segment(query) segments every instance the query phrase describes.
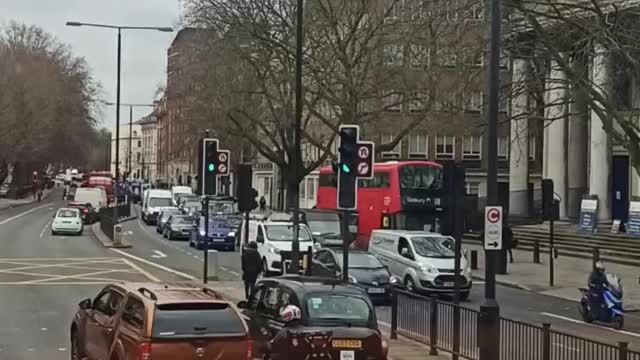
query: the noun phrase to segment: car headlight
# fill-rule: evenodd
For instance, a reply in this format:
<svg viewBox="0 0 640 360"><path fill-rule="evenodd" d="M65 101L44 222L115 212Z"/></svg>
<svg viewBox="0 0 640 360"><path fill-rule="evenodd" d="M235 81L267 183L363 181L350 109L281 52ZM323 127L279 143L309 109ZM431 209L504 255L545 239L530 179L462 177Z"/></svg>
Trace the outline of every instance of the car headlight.
<svg viewBox="0 0 640 360"><path fill-rule="evenodd" d="M274 247L270 247L269 250L269 252L274 254L278 254L280 253L280 249Z"/></svg>
<svg viewBox="0 0 640 360"><path fill-rule="evenodd" d="M229 237L235 237L235 233L234 231L230 231L228 234Z"/></svg>
<svg viewBox="0 0 640 360"><path fill-rule="evenodd" d="M356 284L358 283L357 279L354 276L350 275L348 276L349 282Z"/></svg>
<svg viewBox="0 0 640 360"><path fill-rule="evenodd" d="M422 272L433 274L437 273L437 269L434 268L430 266L426 265L421 265L420 268Z"/></svg>
<svg viewBox="0 0 640 360"><path fill-rule="evenodd" d="M205 236L205 231L201 229L200 231L199 231L201 236Z"/></svg>
<svg viewBox="0 0 640 360"><path fill-rule="evenodd" d="M395 276L391 276L390 279L390 283L394 285L395 285L400 283L400 279L399 278Z"/></svg>

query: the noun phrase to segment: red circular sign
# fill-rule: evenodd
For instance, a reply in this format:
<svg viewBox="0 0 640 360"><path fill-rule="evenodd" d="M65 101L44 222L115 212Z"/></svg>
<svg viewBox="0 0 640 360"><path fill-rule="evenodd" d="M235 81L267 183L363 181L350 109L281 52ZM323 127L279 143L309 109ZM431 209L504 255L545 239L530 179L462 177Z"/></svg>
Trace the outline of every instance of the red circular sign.
<svg viewBox="0 0 640 360"><path fill-rule="evenodd" d="M490 208L487 212L487 219L490 223L494 223L494 224L500 221L501 215L501 213L499 209L497 208Z"/></svg>

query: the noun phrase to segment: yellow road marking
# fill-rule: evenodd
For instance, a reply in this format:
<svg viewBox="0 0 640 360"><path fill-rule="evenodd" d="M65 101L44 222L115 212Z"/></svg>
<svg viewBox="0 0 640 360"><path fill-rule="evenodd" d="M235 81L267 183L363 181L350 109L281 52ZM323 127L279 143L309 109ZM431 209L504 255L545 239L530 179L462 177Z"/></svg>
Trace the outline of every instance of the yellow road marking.
<svg viewBox="0 0 640 360"><path fill-rule="evenodd" d="M123 258L122 261L126 263L130 266L149 278L151 281L160 282L161 280L150 273L144 270L139 266L135 264L129 260Z"/></svg>

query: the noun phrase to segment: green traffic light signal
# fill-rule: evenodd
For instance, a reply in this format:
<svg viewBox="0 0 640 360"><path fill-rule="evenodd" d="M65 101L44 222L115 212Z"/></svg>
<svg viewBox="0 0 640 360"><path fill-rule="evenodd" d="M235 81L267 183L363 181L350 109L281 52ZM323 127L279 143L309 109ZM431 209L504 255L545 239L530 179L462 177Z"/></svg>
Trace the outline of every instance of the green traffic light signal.
<svg viewBox="0 0 640 360"><path fill-rule="evenodd" d="M342 164L342 172L346 173L350 173L351 171L351 170L348 165L344 164Z"/></svg>
<svg viewBox="0 0 640 360"><path fill-rule="evenodd" d="M215 170L215 165L213 163L209 163L208 167L208 171L210 172L214 172Z"/></svg>

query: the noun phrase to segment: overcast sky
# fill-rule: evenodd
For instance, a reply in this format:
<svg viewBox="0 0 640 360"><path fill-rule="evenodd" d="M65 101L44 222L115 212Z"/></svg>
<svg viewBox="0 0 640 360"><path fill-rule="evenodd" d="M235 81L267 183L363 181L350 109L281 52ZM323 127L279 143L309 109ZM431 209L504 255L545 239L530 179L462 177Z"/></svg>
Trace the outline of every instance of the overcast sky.
<svg viewBox="0 0 640 360"><path fill-rule="evenodd" d="M181 6L179 0L0 0L0 26L5 25L11 20L40 26L66 44L70 45L74 54L85 58L89 65L95 78L102 84L103 90L102 97L107 101L115 102L116 93L117 45L117 30L87 27L67 27L64 22L71 21L136 26L168 26L176 28L180 13ZM166 51L175 34L156 31L127 30L122 32L122 56L121 101L125 103L151 103L157 86L166 84ZM98 115L103 119L103 125L111 129L115 127L115 106L105 106L103 113ZM146 114L151 108L134 108L134 120ZM129 114L128 108L121 107L121 123L128 122Z"/></svg>

